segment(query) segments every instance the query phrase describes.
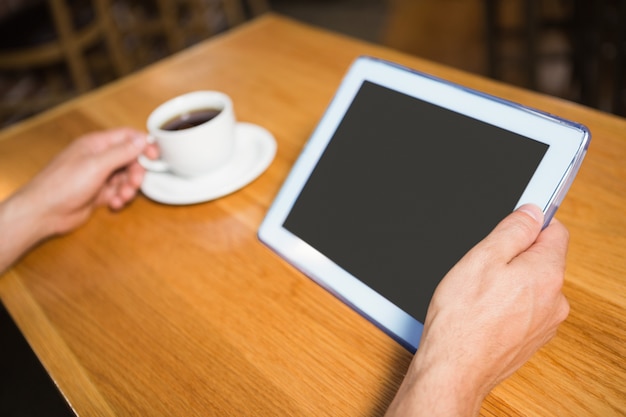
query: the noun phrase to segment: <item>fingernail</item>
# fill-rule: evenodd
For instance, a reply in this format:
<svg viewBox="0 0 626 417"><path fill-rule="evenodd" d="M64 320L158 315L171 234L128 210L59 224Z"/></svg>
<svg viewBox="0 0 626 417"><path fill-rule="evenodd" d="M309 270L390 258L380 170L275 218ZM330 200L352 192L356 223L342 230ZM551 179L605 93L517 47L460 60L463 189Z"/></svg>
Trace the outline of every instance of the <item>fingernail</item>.
<svg viewBox="0 0 626 417"><path fill-rule="evenodd" d="M540 223L543 223L544 217L544 215L541 209L537 206L533 204L526 204L518 208L518 210L527 214Z"/></svg>

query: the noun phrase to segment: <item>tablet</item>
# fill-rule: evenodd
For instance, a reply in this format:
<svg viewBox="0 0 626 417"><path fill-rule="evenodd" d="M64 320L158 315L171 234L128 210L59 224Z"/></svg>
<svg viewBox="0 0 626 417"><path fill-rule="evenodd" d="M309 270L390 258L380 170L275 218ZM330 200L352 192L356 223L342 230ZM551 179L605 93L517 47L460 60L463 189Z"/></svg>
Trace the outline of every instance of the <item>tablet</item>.
<svg viewBox="0 0 626 417"><path fill-rule="evenodd" d="M324 287L411 351L418 347L429 302L438 283L459 259L490 232L506 215L525 203L534 203L543 209L547 225L564 197L582 161L590 140L590 132L582 125L371 57L360 57L350 67L333 99L295 164L258 230L260 240L309 277Z"/></svg>

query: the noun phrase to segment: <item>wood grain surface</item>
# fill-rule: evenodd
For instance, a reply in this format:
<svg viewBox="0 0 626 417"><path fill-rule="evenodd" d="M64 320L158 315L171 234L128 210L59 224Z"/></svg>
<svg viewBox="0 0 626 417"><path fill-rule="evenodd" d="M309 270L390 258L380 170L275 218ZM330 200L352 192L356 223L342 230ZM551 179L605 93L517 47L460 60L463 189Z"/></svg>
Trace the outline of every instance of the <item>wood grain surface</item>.
<svg viewBox="0 0 626 417"><path fill-rule="evenodd" d="M259 242L255 232L298 155L325 110L349 65L359 54L380 57L585 124L594 135L589 153L557 216L571 232L565 292L573 308L557 337L487 398L481 413L486 416L618 416L626 413L626 121L604 113L481 78L394 51L307 26L271 13L246 25L183 52L142 71L0 133L0 198L6 197L42 168L54 154L82 133L124 125L143 129L149 112L164 100L191 90L212 89L224 91L233 98L237 119L262 125L276 135L278 154L269 169L246 188L213 202L178 207L159 204L141 196L119 214L99 209L87 224L67 236L46 241L31 251L0 279L0 296L63 393L80 416L323 416L381 416L401 381L412 355Z"/></svg>

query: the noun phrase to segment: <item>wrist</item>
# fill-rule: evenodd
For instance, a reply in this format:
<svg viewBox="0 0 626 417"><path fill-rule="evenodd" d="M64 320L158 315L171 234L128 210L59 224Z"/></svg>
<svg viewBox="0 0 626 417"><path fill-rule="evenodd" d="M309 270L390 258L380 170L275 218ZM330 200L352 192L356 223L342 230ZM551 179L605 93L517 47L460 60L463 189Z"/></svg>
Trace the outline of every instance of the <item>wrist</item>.
<svg viewBox="0 0 626 417"><path fill-rule="evenodd" d="M478 384L470 369L460 369L455 364L454 358L446 357L445 352L440 352L435 356L418 351L398 392L388 411L387 417L398 416L434 416L438 417L451 416L474 416L478 415L484 398L489 391Z"/></svg>
<svg viewBox="0 0 626 417"><path fill-rule="evenodd" d="M38 207L34 204L29 204L27 191L22 189L18 191L6 200L0 203L0 272L4 271L8 267L24 253L30 248L46 237L51 234L45 228L45 218L37 212Z"/></svg>

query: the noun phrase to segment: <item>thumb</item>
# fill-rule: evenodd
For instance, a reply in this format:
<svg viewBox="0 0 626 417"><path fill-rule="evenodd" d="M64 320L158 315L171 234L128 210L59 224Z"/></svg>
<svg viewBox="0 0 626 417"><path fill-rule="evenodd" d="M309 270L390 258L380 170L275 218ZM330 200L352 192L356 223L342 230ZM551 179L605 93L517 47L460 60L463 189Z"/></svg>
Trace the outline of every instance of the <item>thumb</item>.
<svg viewBox="0 0 626 417"><path fill-rule="evenodd" d="M136 160L138 156L142 153L147 144L147 139L145 134L133 133L128 132L119 140L109 142L107 147L99 152L98 157L101 168L106 172L107 176L118 169L123 167Z"/></svg>
<svg viewBox="0 0 626 417"><path fill-rule="evenodd" d="M494 258L507 263L521 253L529 248L537 239L542 229L544 217L542 210L538 206L531 204L527 204L520 207L500 222L495 228L478 246L487 247L488 253L491 253Z"/></svg>

